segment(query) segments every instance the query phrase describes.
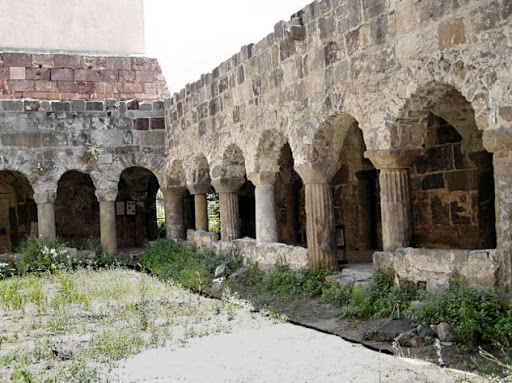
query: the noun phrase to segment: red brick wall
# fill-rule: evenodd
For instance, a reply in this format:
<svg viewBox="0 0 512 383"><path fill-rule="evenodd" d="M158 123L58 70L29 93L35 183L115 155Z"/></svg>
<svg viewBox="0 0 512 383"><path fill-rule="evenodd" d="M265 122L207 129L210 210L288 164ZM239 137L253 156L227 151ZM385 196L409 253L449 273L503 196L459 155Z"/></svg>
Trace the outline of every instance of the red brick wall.
<svg viewBox="0 0 512 383"><path fill-rule="evenodd" d="M94 100L115 99L120 100L137 99L142 101L163 99L169 96L166 84L157 59L142 57L113 57L54 54L0 53L0 99L25 98L56 100L66 100L77 99Z"/></svg>

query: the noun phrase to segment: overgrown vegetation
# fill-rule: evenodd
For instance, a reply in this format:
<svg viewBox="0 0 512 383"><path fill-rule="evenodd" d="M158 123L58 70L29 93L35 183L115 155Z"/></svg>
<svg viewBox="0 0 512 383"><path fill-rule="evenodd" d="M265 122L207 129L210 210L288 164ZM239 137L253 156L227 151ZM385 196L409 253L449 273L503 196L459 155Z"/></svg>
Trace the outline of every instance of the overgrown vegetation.
<svg viewBox="0 0 512 383"><path fill-rule="evenodd" d="M241 257L236 255L216 255L210 251L198 252L193 245L184 245L165 240L157 240L148 245L144 253L139 261L141 265L163 279L172 280L177 282L186 287L199 291L205 291L209 286L213 278L216 267L222 264L227 266L228 273L234 271L241 266Z"/></svg>
<svg viewBox="0 0 512 383"><path fill-rule="evenodd" d="M400 287L396 286L392 275L377 273L369 286L365 288L349 286L342 286L336 282L327 282L325 277L331 273L324 270L292 270L288 265L279 264L270 273L263 273L254 265L241 278L241 282L252 289L255 294L280 294L287 298L315 297L340 308L340 316L348 318L367 319L387 317L394 311L394 316L409 316L423 323L434 324L446 322L452 327L457 342L472 347L482 344L512 346L512 308L504 306L497 292L478 290L470 287L462 281L453 278L450 284L450 288L437 294L431 294L424 291L419 291L414 283L402 280ZM410 310L410 303L415 300L421 300L426 303L421 309Z"/></svg>

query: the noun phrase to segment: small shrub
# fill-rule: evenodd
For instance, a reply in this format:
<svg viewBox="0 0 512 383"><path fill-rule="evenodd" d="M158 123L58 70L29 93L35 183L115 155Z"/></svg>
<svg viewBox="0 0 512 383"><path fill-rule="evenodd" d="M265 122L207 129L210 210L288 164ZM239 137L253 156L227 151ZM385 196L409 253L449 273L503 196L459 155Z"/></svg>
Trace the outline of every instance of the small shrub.
<svg viewBox="0 0 512 383"><path fill-rule="evenodd" d="M22 261L16 265L18 273L22 273L30 271L42 271L54 268L63 269L71 266L71 261L66 250L66 245L62 240L57 239L50 244L48 244L37 238L31 237L24 241L20 246L19 251L23 256Z"/></svg>
<svg viewBox="0 0 512 383"><path fill-rule="evenodd" d="M481 344L496 344L500 343L508 346L512 345L512 309L503 307L497 292L472 288L463 281L451 279L449 288L437 294L424 294L423 298L426 304L422 309L416 311L414 315L423 322L436 324L442 322L448 323L452 328L457 341L468 346L475 346Z"/></svg>
<svg viewBox="0 0 512 383"><path fill-rule="evenodd" d="M228 272L232 272L241 266L242 261L240 256L236 255L217 255L210 251L198 252L194 246L179 244L175 242L161 239L153 242L147 247L139 262L144 267L162 278L174 280L186 287L199 291L204 290L211 279L213 279L215 268L221 264L227 265Z"/></svg>

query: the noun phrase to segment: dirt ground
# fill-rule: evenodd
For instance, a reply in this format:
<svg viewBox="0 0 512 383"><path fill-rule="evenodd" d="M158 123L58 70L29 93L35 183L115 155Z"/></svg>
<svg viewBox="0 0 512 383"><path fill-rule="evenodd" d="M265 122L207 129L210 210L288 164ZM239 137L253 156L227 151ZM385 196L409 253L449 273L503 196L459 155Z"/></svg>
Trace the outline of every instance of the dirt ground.
<svg viewBox="0 0 512 383"><path fill-rule="evenodd" d="M239 321L243 313L238 313L237 326L228 334L209 335L201 338L194 338L185 344L164 348L148 350L125 360L112 372L113 381L123 382L308 382L486 382L483 378L470 374L439 367L430 363L401 358L373 351L361 345L351 343L335 336L288 323L277 323L256 314L244 321Z"/></svg>

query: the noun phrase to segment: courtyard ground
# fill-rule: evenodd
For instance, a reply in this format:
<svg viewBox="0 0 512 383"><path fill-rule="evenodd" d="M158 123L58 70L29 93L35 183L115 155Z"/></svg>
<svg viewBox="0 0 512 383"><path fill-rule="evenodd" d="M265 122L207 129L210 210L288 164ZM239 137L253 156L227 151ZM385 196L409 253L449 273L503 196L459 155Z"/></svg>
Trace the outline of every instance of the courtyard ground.
<svg viewBox="0 0 512 383"><path fill-rule="evenodd" d="M0 382L31 382L202 382L335 382L343 381L380 382L410 381L439 382L485 381L477 376L440 368L432 364L403 359L375 352L337 337L283 322L284 318L268 312L256 312L253 307L233 294L226 294L222 300L209 299L189 292L178 286L141 273L120 269L100 270L80 270L73 272L63 271L8 278L0 281Z"/></svg>

